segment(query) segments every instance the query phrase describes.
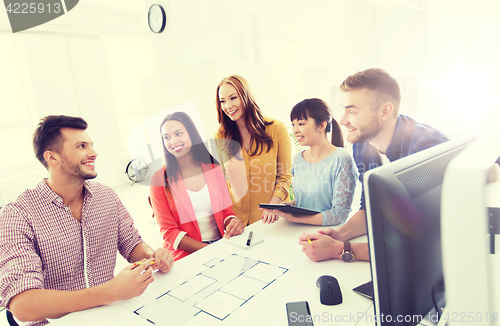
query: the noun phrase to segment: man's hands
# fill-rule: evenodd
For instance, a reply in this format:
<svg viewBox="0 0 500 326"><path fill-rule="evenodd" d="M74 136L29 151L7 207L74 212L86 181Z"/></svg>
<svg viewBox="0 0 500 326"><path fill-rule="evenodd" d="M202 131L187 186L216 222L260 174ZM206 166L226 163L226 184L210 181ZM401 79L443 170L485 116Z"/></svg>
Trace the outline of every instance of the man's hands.
<svg viewBox="0 0 500 326"><path fill-rule="evenodd" d="M243 234L244 230L244 226L242 222L238 218L234 217L226 221L224 238L229 238L235 235Z"/></svg>
<svg viewBox="0 0 500 326"><path fill-rule="evenodd" d="M299 238L299 244L303 247L302 251L312 260L316 262L332 259L339 259L344 249L344 239L343 239L340 231L330 228L327 228L320 230L315 234L309 234L303 233ZM362 243L351 243L351 250L357 260L369 261L369 252L368 243L364 242Z"/></svg>
<svg viewBox="0 0 500 326"><path fill-rule="evenodd" d="M308 234L304 233L299 236L299 244L303 247L302 251L312 260L316 262L337 258L339 258L343 251L343 242L337 240L333 237L338 236L336 230L330 228L320 230L319 233L313 234Z"/></svg>
<svg viewBox="0 0 500 326"><path fill-rule="evenodd" d="M114 297L111 302L119 300L126 300L140 295L144 292L148 285L154 281L153 273L154 269L164 273L167 272L172 268L174 261L171 254L168 250L161 248L157 248L148 260L145 258L126 267L110 281L106 284L112 289L108 293L112 293Z"/></svg>
<svg viewBox="0 0 500 326"><path fill-rule="evenodd" d="M111 280L106 284L109 288L108 292L112 297L110 302L121 300L126 300L141 295L150 283L152 283L154 279L152 275L153 271L151 259L144 259L139 262L134 264L129 265L125 268Z"/></svg>
<svg viewBox="0 0 500 326"><path fill-rule="evenodd" d="M151 259L154 263L152 267L156 270L163 272L168 272L172 268L174 260L171 254L168 250L161 248L156 249L155 251L148 245L144 242L140 242L134 249L131 253L129 258L129 262L141 262L147 259Z"/></svg>
<svg viewBox="0 0 500 326"><path fill-rule="evenodd" d="M338 231L338 230L331 228L326 228L318 231L318 233L329 236L330 237L336 240L342 241L342 240Z"/></svg>
<svg viewBox="0 0 500 326"><path fill-rule="evenodd" d="M168 250L160 248L153 252L151 248L142 242L134 248L131 260L136 262L129 265L108 282L94 287L71 291L44 289L32 289L26 290L13 297L9 302L10 309L17 319L24 322L43 320L47 318L59 318L69 313L104 305L120 300L126 300L141 295L154 280L152 275L155 268L165 273L172 268L173 259ZM139 259L141 256L150 258Z"/></svg>
<svg viewBox="0 0 500 326"><path fill-rule="evenodd" d="M154 252L150 259L154 261L154 263L153 268L158 270L163 273L168 272L172 267L174 263L174 261L173 257L169 251L165 249L161 248L157 248Z"/></svg>

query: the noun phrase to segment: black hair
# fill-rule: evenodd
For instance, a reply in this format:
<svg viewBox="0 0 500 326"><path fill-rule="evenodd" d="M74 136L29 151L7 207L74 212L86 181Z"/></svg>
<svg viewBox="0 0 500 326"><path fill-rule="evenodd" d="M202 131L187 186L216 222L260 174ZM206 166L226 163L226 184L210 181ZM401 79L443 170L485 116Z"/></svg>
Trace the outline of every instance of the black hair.
<svg viewBox="0 0 500 326"><path fill-rule="evenodd" d="M324 133L331 132L331 143L335 146L340 147L344 147L344 143L343 136L338 123L331 115L331 111L327 103L320 99L316 98L309 98L311 99L306 99L296 104L293 108L290 114L290 120L307 120L309 117L315 120L316 127L318 126L324 121L328 122Z"/></svg>

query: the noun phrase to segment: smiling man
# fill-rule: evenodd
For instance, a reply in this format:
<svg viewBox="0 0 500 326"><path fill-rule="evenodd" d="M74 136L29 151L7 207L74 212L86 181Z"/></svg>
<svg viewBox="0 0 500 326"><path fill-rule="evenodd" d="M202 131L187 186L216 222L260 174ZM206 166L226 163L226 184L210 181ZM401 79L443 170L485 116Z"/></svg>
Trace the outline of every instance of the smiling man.
<svg viewBox="0 0 500 326"><path fill-rule="evenodd" d="M381 69L372 68L357 73L347 78L339 88L342 92L341 105L344 111L343 118L338 122L347 129L347 140L353 144L353 155L359 172L361 184L365 172L372 169L439 144L448 140L446 136L432 127L419 123L406 115L399 115L399 106L401 99L400 89L396 80L385 71ZM313 235L304 234L300 238L303 249L307 256L316 261L338 258L348 261L354 259L368 260L368 245L364 243L356 243L351 245L348 240L366 233L365 197L363 188L360 209L347 222L336 230L332 229L324 229ZM308 243L307 239L316 240L312 244Z"/></svg>
<svg viewBox="0 0 500 326"><path fill-rule="evenodd" d="M48 318L58 318L66 314L134 297L140 295L153 280L152 270L157 269L162 272L169 271L174 261L167 250L160 248L154 251L142 240L129 214L114 191L108 187L88 179L96 178L95 162L97 155L91 139L86 131L87 124L82 118L63 116L48 116L43 118L34 133L33 144L36 157L48 169L48 178L41 181L36 188L26 190L13 202L5 206L0 212L0 304L8 309L9 322L13 322L12 313L17 320L34 325L45 325ZM129 265L114 277L117 250L130 263L141 261L140 265Z"/></svg>

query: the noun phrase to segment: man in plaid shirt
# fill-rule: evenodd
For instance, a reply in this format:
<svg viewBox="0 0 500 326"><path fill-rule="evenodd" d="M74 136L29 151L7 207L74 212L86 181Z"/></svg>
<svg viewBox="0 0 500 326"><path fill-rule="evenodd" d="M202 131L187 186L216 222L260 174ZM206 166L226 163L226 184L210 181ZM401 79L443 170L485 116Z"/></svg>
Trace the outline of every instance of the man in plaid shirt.
<svg viewBox="0 0 500 326"><path fill-rule="evenodd" d="M353 154L360 176L362 185L364 173L369 170L415 153L447 141L447 137L435 129L427 125L419 123L411 118L398 113L401 96L399 86L396 80L382 69L368 69L348 77L340 87L342 94L341 105L344 110L344 117L338 122L347 128L347 140L353 144ZM340 257L344 251L344 242L367 233L366 224L364 189L364 184L360 209L343 225L336 230L330 228L321 230L316 234L303 234L300 238L300 242L306 255L314 261L321 261ZM368 243L354 243L349 245L355 259L362 260L369 260ZM310 244L308 240L317 240Z"/></svg>
<svg viewBox="0 0 500 326"><path fill-rule="evenodd" d="M34 134L33 144L36 156L47 169L49 177L38 184L36 188L26 190L13 202L5 206L0 212L0 304L13 314L17 320L35 325L48 324L47 318L59 318L69 313L139 296L153 280L152 272L155 268L161 272L168 272L174 263L169 251L161 248L154 251L142 240L129 214L112 188L88 180L97 177L94 164L97 156L91 139L86 131L87 124L82 118L63 116L49 116L42 119ZM143 262L130 265L114 276L117 249L128 262Z"/></svg>

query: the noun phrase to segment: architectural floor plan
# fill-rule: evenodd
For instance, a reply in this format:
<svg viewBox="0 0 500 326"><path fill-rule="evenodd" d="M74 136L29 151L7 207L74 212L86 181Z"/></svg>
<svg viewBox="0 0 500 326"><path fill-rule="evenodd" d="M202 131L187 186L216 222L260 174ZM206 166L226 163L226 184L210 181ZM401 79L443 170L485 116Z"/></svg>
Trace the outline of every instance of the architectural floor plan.
<svg viewBox="0 0 500 326"><path fill-rule="evenodd" d="M239 255L234 254L223 259L215 258L208 261L204 264L205 270L175 286L154 300L135 310L134 313L147 320L152 324L177 326L178 325L189 324L189 320L202 314L204 319L212 319L216 322L225 320L242 306L248 303L289 270L286 268L273 265ZM182 310L182 314L177 313Z"/></svg>

